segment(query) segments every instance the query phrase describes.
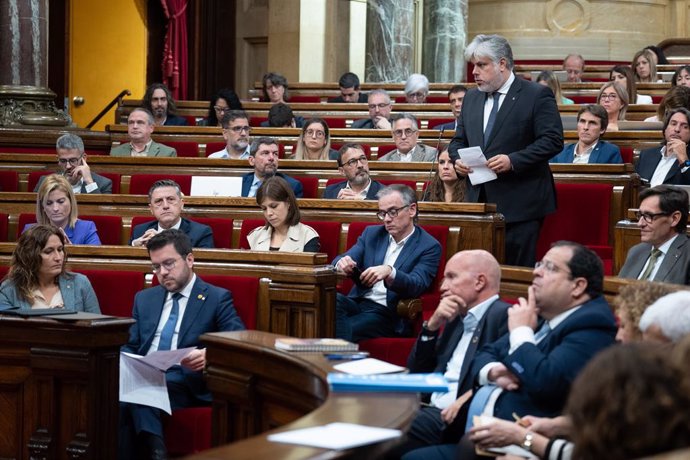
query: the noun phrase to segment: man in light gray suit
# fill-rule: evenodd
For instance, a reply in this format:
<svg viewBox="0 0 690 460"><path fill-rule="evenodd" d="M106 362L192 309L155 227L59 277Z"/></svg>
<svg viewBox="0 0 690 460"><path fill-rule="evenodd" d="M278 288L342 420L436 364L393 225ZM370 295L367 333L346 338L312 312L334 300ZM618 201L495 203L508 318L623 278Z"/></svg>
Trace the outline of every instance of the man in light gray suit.
<svg viewBox="0 0 690 460"><path fill-rule="evenodd" d="M660 185L644 190L640 194L640 206L636 216L641 233L641 243L631 248L618 276L622 278L649 280L686 285L690 284L690 243L686 230L688 219L688 194L685 190L669 185Z"/></svg>
<svg viewBox="0 0 690 460"><path fill-rule="evenodd" d="M418 144L419 131L417 119L412 115L408 113L402 113L392 117L392 135L397 149L388 153L380 158L379 161L392 161L415 162L434 161L437 153L437 149L423 144Z"/></svg>
<svg viewBox="0 0 690 460"><path fill-rule="evenodd" d="M152 141L151 136L154 130L154 118L151 112L144 108L136 108L129 114L128 121L128 135L130 142L113 148L110 153L111 156L156 157L177 157L176 149Z"/></svg>

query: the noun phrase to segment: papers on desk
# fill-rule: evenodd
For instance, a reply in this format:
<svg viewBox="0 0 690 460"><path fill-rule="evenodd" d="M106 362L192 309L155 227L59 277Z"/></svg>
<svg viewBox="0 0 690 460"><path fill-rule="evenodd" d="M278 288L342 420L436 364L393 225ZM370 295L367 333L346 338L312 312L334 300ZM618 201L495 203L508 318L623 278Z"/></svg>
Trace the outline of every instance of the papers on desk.
<svg viewBox="0 0 690 460"><path fill-rule="evenodd" d="M406 368L373 358L368 358L344 363L333 366L336 370L349 374L360 375L367 375L402 372L406 370Z"/></svg>
<svg viewBox="0 0 690 460"><path fill-rule="evenodd" d="M527 459L537 459L540 458L536 456L529 451L517 445L509 445L501 447L493 447L485 450L478 447L475 448L477 454L480 455L496 456L503 455L511 455ZM496 420L496 418L488 415L480 415L478 416L474 416L473 421L474 426L481 426L489 424Z"/></svg>
<svg viewBox="0 0 690 460"><path fill-rule="evenodd" d="M458 154L465 165L473 170L468 176L472 185L479 185L496 179L497 177L496 173L487 166L487 160L481 148L479 147L468 147L470 148L458 149Z"/></svg>
<svg viewBox="0 0 690 460"><path fill-rule="evenodd" d="M120 352L120 375L119 398L121 402L133 403L155 407L171 414L171 409L165 377L165 371L178 363L195 348L191 347L182 349L163 351L157 351L146 356L142 356L124 352Z"/></svg>
<svg viewBox="0 0 690 460"><path fill-rule="evenodd" d="M347 449L401 437L403 433L399 430L380 428L348 423L332 423L327 425L284 432L267 436L268 441L309 446L328 449Z"/></svg>

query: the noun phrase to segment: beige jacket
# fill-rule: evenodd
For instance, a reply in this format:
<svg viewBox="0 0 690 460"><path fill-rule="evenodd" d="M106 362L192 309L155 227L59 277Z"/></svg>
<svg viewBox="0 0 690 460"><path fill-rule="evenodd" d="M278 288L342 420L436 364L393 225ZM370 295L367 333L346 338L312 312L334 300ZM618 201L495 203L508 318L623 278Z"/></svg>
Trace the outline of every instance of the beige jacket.
<svg viewBox="0 0 690 460"><path fill-rule="evenodd" d="M289 228L287 236L280 248L279 251L284 252L303 252L305 244L314 238L319 236L317 232L311 227L301 223ZM272 227L261 226L255 229L246 237L252 250L256 250L269 251L272 233Z"/></svg>

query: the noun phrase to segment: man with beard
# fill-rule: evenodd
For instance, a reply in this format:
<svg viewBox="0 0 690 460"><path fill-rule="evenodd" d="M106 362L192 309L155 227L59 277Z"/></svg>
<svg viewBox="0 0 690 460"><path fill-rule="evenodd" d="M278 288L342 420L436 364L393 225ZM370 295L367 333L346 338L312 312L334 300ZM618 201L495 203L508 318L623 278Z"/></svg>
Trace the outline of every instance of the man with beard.
<svg viewBox="0 0 690 460"><path fill-rule="evenodd" d="M177 109L172 95L166 85L159 83L154 83L148 87L145 94L142 102L144 107L150 111L154 117L155 126L187 126L187 120L183 117L175 115Z"/></svg>
<svg viewBox="0 0 690 460"><path fill-rule="evenodd" d="M327 186L323 194L323 199L344 199L353 200L358 199L375 200L378 193L384 186L377 181L371 180L369 173L368 161L362 146L354 143L346 143L339 149L337 161L339 173L347 179L347 180Z"/></svg>
<svg viewBox="0 0 690 460"><path fill-rule="evenodd" d="M676 108L667 113L663 129L664 140L663 145L644 150L640 154L639 160L636 164L635 169L642 179L648 182L651 188L661 184L690 185L690 162L687 151L687 145L690 140L690 112L685 108Z"/></svg>
<svg viewBox="0 0 690 460"><path fill-rule="evenodd" d="M226 147L222 150L210 154L207 158L236 159L248 159L250 155L250 147L249 138L251 131L247 114L242 110L234 110L226 112L221 121L222 130L223 136L226 142Z"/></svg>
<svg viewBox="0 0 690 460"><path fill-rule="evenodd" d="M275 139L268 137L260 137L252 143L248 160L249 165L253 167L254 171L244 175L242 178L242 197L255 197L258 189L264 179L275 175L285 179L292 188L297 198L303 197L303 187L301 183L293 178L277 171L279 159L279 148Z"/></svg>

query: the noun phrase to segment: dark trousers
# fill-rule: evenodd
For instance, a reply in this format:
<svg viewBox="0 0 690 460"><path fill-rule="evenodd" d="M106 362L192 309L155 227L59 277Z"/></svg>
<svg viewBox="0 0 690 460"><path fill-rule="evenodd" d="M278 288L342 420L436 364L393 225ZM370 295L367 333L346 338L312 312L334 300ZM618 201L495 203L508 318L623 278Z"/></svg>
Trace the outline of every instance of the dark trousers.
<svg viewBox="0 0 690 460"><path fill-rule="evenodd" d="M388 307L377 303L365 298L359 298L355 299L338 293L336 299L336 337L355 342L369 338L395 336L395 329L398 315Z"/></svg>
<svg viewBox="0 0 690 460"><path fill-rule="evenodd" d="M536 254L537 244L543 219L518 222L506 223L505 240L505 264L510 265L534 268L536 261Z"/></svg>
<svg viewBox="0 0 690 460"><path fill-rule="evenodd" d="M446 427L445 423L441 418L441 410L435 407L425 406L421 406L415 417L403 443L394 448L385 458L391 460L400 458L405 453L424 447L440 444L443 438L443 432Z"/></svg>

